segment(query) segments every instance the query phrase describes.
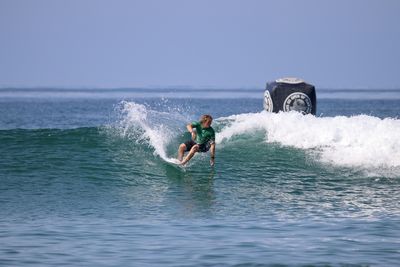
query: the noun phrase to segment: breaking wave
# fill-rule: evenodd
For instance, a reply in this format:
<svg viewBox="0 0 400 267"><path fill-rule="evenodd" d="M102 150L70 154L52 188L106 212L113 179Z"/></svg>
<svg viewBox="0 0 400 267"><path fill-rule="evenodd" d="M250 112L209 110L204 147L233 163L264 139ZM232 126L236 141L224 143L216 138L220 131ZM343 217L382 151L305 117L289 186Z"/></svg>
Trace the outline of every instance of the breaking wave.
<svg viewBox="0 0 400 267"><path fill-rule="evenodd" d="M263 112L257 113L240 114L217 119L227 125L217 134L217 143L228 142L231 137L243 134L251 134L256 130L261 130L265 131L265 142L276 142L283 145L301 149L318 151L319 160L341 166L374 167L400 167L400 120L392 118L381 119L376 117L361 115L349 117L342 116L330 117L317 117L310 115L302 115L296 112L274 114L274 113Z"/></svg>
<svg viewBox="0 0 400 267"><path fill-rule="evenodd" d="M313 154L316 161L332 164L337 166L354 167L365 169L372 169L386 168L400 170L400 141L398 137L400 132L400 120L393 118L381 119L373 116L361 115L349 117L344 116L328 117L317 117L310 115L304 115L294 112L274 114L263 111L259 113L250 113L234 115L215 119L214 125L217 130L216 142L223 146L217 146L217 150L229 144L232 137L258 135L261 130L265 135L264 142L278 144L303 150L307 153ZM118 106L120 117L117 128L122 135L131 139L135 142L145 143L152 148L155 154L165 160L170 159L172 152L168 153L168 149L173 142L174 152L180 136L185 132L184 126L191 119L186 117L180 112L161 112L153 110L143 105L132 102L121 102Z"/></svg>

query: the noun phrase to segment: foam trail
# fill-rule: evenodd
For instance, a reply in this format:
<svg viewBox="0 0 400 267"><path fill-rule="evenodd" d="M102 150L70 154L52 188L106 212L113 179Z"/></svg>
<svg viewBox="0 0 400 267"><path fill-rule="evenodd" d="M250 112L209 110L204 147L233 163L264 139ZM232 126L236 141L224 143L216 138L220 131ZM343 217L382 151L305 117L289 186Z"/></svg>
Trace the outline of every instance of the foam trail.
<svg viewBox="0 0 400 267"><path fill-rule="evenodd" d="M318 151L319 160L337 165L353 167L354 166L365 168L400 168L400 120L391 118L382 119L375 117L365 115L361 115L350 117L341 116L333 117L317 117L310 115L302 115L296 112L284 113L269 113L264 111L259 113L240 114L218 119L218 121L228 123L217 135L217 143L222 143L228 141L232 136L243 134L251 134L258 130L264 130L266 134L266 138L267 142L277 142L283 145L303 149L310 149L314 151Z"/></svg>

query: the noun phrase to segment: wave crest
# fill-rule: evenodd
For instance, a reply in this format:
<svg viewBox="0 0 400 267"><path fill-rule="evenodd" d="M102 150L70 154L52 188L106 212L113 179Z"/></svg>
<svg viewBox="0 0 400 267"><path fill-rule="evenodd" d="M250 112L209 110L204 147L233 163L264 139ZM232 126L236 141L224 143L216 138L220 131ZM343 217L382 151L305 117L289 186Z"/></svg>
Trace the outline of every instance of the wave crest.
<svg viewBox="0 0 400 267"><path fill-rule="evenodd" d="M396 168L400 168L400 141L399 137L400 129L400 120L392 118L381 119L376 117L361 115L350 117L341 116L331 117L317 117L310 115L302 115L296 112L282 113L268 113L263 111L259 113L240 114L218 119L219 122L227 124L217 135L217 143L222 143L228 141L232 136L243 134L251 134L257 130L261 130L265 131L265 137L267 142L277 142L283 145L303 149L318 151L319 160L341 166L375 168L383 167Z"/></svg>

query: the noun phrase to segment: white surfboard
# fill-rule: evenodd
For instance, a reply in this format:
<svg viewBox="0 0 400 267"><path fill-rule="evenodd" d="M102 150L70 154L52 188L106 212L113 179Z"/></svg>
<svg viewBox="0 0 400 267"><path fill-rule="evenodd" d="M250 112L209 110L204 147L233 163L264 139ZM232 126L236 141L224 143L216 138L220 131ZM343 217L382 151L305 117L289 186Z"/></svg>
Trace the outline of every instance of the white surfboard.
<svg viewBox="0 0 400 267"><path fill-rule="evenodd" d="M179 169L184 169L184 167L178 159L174 158L165 158L165 160L164 158L165 162L169 164L169 165Z"/></svg>
<svg viewBox="0 0 400 267"><path fill-rule="evenodd" d="M169 158L165 159L166 162L177 165L180 165L181 163L178 159L174 158Z"/></svg>

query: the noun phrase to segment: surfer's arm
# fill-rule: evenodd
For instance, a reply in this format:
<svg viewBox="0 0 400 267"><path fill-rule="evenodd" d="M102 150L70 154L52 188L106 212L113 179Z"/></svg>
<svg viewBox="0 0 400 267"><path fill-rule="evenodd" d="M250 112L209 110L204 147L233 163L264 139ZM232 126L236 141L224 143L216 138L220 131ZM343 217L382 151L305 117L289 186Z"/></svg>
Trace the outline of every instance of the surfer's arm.
<svg viewBox="0 0 400 267"><path fill-rule="evenodd" d="M191 133L192 138L193 142L196 138L196 132L193 130L197 129L195 127L194 128L192 124L188 124L187 127L187 131L188 129L189 133Z"/></svg>
<svg viewBox="0 0 400 267"><path fill-rule="evenodd" d="M192 124L188 124L187 126L187 130L190 131L188 132L192 134L194 129L193 130L194 126L193 128Z"/></svg>
<svg viewBox="0 0 400 267"><path fill-rule="evenodd" d="M211 166L213 166L215 162L215 142L211 144L210 149L210 162Z"/></svg>

